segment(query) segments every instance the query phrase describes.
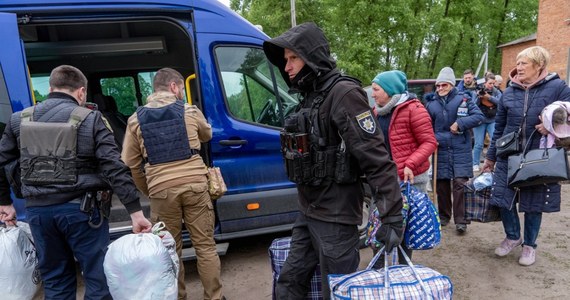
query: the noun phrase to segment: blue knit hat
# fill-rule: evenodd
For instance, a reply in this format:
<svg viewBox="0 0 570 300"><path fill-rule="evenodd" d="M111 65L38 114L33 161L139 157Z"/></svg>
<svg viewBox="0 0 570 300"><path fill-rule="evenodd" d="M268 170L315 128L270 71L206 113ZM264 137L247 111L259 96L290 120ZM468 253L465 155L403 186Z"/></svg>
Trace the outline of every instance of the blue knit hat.
<svg viewBox="0 0 570 300"><path fill-rule="evenodd" d="M383 90L391 97L394 95L404 93L408 88L406 74L401 71L397 70L388 71L379 73L372 81L372 82L377 84L382 87Z"/></svg>

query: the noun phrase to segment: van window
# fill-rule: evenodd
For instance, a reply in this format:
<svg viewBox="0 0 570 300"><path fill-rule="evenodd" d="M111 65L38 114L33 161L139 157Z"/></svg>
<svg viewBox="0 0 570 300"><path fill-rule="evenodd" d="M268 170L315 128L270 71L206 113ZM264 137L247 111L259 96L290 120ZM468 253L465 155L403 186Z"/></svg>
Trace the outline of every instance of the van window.
<svg viewBox="0 0 570 300"><path fill-rule="evenodd" d="M218 47L215 51L221 73L228 109L234 117L242 120L270 126L282 127L282 118L292 111L297 101L285 92L286 86L283 80L278 84L279 100L275 95L275 87L272 79L270 65L262 50L258 48L238 47ZM280 78L281 73L277 72L275 77Z"/></svg>
<svg viewBox="0 0 570 300"><path fill-rule="evenodd" d="M100 80L101 90L104 95L113 97L117 106L118 111L125 116L129 116L136 111L138 104L136 97L136 93L135 82L133 77L115 77L111 78L103 78Z"/></svg>
<svg viewBox="0 0 570 300"><path fill-rule="evenodd" d="M32 76L31 79L33 90L34 98L36 102L37 103L41 102L46 99L49 93L49 76Z"/></svg>
<svg viewBox="0 0 570 300"><path fill-rule="evenodd" d="M9 120L12 113L12 108L10 102L2 68L0 68L0 138L4 131L5 127Z"/></svg>
<svg viewBox="0 0 570 300"><path fill-rule="evenodd" d="M140 90L142 97L142 105L145 105L147 97L153 92L152 87L152 82L156 72L152 71L154 72L142 72L138 74L138 77Z"/></svg>

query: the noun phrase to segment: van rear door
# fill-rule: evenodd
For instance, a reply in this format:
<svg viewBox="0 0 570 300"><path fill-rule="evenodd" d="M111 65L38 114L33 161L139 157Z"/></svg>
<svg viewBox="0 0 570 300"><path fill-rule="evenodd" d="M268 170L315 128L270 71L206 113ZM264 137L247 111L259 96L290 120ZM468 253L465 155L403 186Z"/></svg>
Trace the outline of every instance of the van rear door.
<svg viewBox="0 0 570 300"><path fill-rule="evenodd" d="M2 28L2 47L0 47L0 124L4 125L8 123L10 116L13 112L21 110L32 105L32 103L25 57L23 50L23 45L20 39L17 24L17 18L15 14L5 13L0 13L0 28ZM12 195L12 199L16 199L14 205L17 211L17 216L19 220L24 220L26 216L24 206L24 201ZM1 127L3 132L4 126Z"/></svg>

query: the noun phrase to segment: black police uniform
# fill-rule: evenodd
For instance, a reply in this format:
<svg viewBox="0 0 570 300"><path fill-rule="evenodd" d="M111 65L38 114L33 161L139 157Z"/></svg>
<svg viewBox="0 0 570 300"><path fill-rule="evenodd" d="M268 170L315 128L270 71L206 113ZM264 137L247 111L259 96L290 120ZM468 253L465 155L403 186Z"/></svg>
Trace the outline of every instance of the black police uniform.
<svg viewBox="0 0 570 300"><path fill-rule="evenodd" d="M291 250L278 280L277 299L301 299L306 294L311 274L317 263L320 263L323 287L323 296L327 299L331 296L326 275L336 273L350 273L356 271L359 263L359 239L357 225L361 224L364 193L363 184L359 175L364 174L377 202L383 224L399 224L401 230L402 214L402 202L395 164L390 159L384 143L384 138L368 105L365 92L355 80L341 75L331 57L327 40L321 30L314 23L306 23L291 29L280 36L264 43L264 50L270 61L279 68L284 79L294 92L299 92L303 97L296 114L286 119L286 131L295 131L287 126L291 123L295 124L300 134L308 134L309 145L308 154L303 168L304 174L291 174L294 169L287 166L289 177L298 183L299 204L301 213L293 228ZM305 66L291 82L285 72L284 48L291 49L305 62ZM341 164L350 170L344 176L337 174ZM343 156L341 148L345 148L349 156Z"/></svg>
<svg viewBox="0 0 570 300"><path fill-rule="evenodd" d="M98 229L88 225L90 220L97 223L101 217L96 210L91 217L79 210L80 199L89 191L113 189L129 213L141 210L138 193L128 169L120 159L120 154L112 134L106 126L99 112L90 112L77 129L77 179L74 183L31 185L22 183L22 193L26 201L27 217L38 251L38 267L43 278L46 298L61 297L75 297L75 282L76 272L73 263L75 255L81 266L86 283L86 295L100 299L110 299L102 264L109 239L109 227L106 219ZM33 115L33 121L66 123L74 109L78 107L77 101L71 95L55 92L48 95L48 99L36 106ZM0 169L10 162L21 158L20 149L21 111L12 115L0 142ZM1 179L0 205L10 205L13 201L6 195L7 185L6 179Z"/></svg>

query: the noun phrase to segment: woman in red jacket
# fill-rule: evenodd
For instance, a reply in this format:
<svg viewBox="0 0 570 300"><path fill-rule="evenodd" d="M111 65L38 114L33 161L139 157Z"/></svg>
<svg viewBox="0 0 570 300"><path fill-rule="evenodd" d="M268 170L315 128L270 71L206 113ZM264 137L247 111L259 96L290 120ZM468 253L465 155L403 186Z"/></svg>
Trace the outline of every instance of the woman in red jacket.
<svg viewBox="0 0 570 300"><path fill-rule="evenodd" d="M406 74L398 70L393 70L380 73L372 80L372 95L377 105L375 109L379 125L384 135L388 151L396 164L400 181L409 182L425 193L429 179L428 171L430 166L429 157L436 151L437 143L429 114L416 95L407 92L407 81ZM404 242L401 243L406 252L411 258L412 250L406 248ZM380 265L374 267L381 267L383 260L379 259ZM403 257L399 263L405 263Z"/></svg>

